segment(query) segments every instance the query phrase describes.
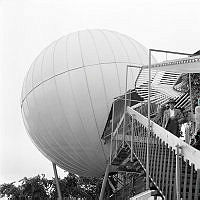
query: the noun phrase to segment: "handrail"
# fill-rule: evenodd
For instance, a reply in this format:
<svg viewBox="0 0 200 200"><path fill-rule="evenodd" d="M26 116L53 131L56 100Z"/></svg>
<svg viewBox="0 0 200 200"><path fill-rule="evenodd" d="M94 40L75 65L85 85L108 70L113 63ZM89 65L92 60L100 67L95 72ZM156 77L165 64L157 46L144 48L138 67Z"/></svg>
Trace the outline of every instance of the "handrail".
<svg viewBox="0 0 200 200"><path fill-rule="evenodd" d="M118 129L123 121L124 119L124 114L123 114L115 129L113 132L113 136L114 138L116 134L118 130Z"/></svg>
<svg viewBox="0 0 200 200"><path fill-rule="evenodd" d="M155 135L165 142L176 151L177 147L177 143L180 147L181 145L182 153L183 156L185 157L183 158L188 160L195 165L195 169L200 169L200 151L194 148L178 138L174 135L157 124L155 122L151 121L152 130ZM133 109L132 107L129 107L128 106L127 111L130 115L134 116L134 118L146 127L148 127L148 119L144 116L138 112Z"/></svg>
<svg viewBox="0 0 200 200"><path fill-rule="evenodd" d="M124 114L121 118L116 128L112 133L113 135L111 145L110 161L112 165L121 165L129 160L132 162L139 162L144 172L146 172L147 158L147 148L149 148L149 179L163 198L172 200L188 199L193 199L197 200L200 196L199 192L200 176L200 152L191 146L181 140L154 122L150 121L151 127L150 135L147 134L148 120L142 113L145 112L145 109L140 109L144 103L139 103L131 107L127 106L127 118L125 139L123 136L123 131ZM122 146L122 141L126 142L126 147ZM149 136L149 143L147 143L147 136ZM131 121L131 127L129 127L130 123Z"/></svg>

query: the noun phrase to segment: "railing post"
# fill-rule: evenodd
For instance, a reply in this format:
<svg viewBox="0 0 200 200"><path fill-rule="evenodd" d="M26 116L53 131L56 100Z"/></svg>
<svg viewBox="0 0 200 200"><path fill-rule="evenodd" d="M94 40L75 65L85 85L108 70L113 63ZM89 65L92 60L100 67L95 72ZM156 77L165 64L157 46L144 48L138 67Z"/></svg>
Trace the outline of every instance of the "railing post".
<svg viewBox="0 0 200 200"><path fill-rule="evenodd" d="M147 152L146 156L147 154L146 161L146 190L149 190L149 138L151 129L150 124L150 109L151 101L150 103L151 89L151 49L149 49L149 73L148 88L148 128L146 141L147 147Z"/></svg>
<svg viewBox="0 0 200 200"><path fill-rule="evenodd" d="M191 109L191 117L193 117L193 107L192 94L192 88L191 79L191 75L189 72L189 89L190 95ZM192 130L192 134L194 134L195 129L193 120L191 120L192 128L191 126Z"/></svg>
<svg viewBox="0 0 200 200"><path fill-rule="evenodd" d="M132 121L131 126L131 162L133 162L133 123L134 117L132 114L131 116Z"/></svg>
<svg viewBox="0 0 200 200"><path fill-rule="evenodd" d="M128 65L126 68L126 76L125 91L125 96L124 111L124 116L123 131L123 148L125 144L125 132L126 118L127 105L126 100L127 102L127 86L128 72Z"/></svg>
<svg viewBox="0 0 200 200"><path fill-rule="evenodd" d="M176 192L177 200L180 200L180 165L179 160L180 152L180 148L181 148L179 144L176 145L177 150L176 159Z"/></svg>
<svg viewBox="0 0 200 200"><path fill-rule="evenodd" d="M114 107L115 101L113 102L113 106L112 119L112 130L111 135L110 148L110 166L112 162L112 155L113 141L113 136L114 132L113 134L114 130Z"/></svg>

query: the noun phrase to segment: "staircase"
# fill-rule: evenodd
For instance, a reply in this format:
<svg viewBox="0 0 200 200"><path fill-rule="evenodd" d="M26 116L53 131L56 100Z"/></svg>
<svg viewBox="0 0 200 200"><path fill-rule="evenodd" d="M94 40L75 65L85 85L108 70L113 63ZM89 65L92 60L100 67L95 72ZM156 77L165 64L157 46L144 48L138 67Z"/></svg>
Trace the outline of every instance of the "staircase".
<svg viewBox="0 0 200 200"><path fill-rule="evenodd" d="M147 147L147 135L148 119L136 110L141 106L129 107L126 121L130 124L125 123L127 128L125 134L125 145L121 142L119 148L113 147L119 151L112 159L112 165L125 166L128 162L132 163L130 171L138 172L138 176L135 180L135 195L145 191L145 180L147 149L149 147L149 174L150 186L152 190L156 190L158 195L160 195L163 199L172 200L178 199L189 200L200 200L200 152L184 142L172 134L155 123L151 122L152 126L152 130L149 136L149 146ZM113 141L121 141L123 137L122 132L118 131L114 138L113 136ZM126 168L125 171L129 171Z"/></svg>
<svg viewBox="0 0 200 200"><path fill-rule="evenodd" d="M123 184L113 194L109 199L144 199L146 195L157 197L167 200L200 200L200 151L194 148L178 138L151 120L151 129L150 133L147 132L148 128L148 107L147 103L148 95L148 69L144 69L142 68L136 81L135 89L140 96L144 98L144 102L135 105L127 108L127 113L121 117L114 129L110 135L110 164L114 166L118 174L125 173L126 175L126 179L122 178ZM182 93L174 89L174 86L180 75L180 73L175 73L151 70L151 94L150 98L151 102L150 109L150 115L152 119L155 115L159 106L167 102L172 97L176 102L175 107L186 110L190 109L190 99L188 93ZM147 149L149 153L149 163L147 167ZM149 182L149 187L146 191L146 185L147 179ZM148 166L149 177L146 176ZM129 176L129 181L127 181L127 173Z"/></svg>

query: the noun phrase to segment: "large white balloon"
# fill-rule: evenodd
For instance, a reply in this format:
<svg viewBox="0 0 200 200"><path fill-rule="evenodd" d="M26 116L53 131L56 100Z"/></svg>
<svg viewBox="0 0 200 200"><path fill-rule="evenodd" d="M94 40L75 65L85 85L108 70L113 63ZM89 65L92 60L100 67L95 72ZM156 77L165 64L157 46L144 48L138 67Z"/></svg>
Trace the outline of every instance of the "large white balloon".
<svg viewBox="0 0 200 200"><path fill-rule="evenodd" d="M123 94L125 89L125 79L126 67L128 64L137 65L143 65L148 63L148 52L146 48L131 38L113 31L101 30L85 30L70 34L61 38L54 42L42 51L40 55L36 58L27 74L23 85L21 106L24 122L28 132L32 140L39 150L50 160L62 168L73 173L86 176L99 176L103 174L109 154L108 148L101 140L101 136L103 132L113 100L116 97ZM139 69L135 68L129 73L128 82L128 87L133 89Z"/></svg>

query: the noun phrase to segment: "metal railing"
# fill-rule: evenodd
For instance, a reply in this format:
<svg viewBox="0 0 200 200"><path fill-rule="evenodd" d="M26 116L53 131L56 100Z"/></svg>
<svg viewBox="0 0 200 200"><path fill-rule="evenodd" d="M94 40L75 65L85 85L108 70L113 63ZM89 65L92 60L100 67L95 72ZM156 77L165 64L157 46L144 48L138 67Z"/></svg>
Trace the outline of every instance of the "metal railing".
<svg viewBox="0 0 200 200"><path fill-rule="evenodd" d="M162 95L154 95L153 89L151 97L151 83L152 79L151 68L155 66L151 64L151 52L155 51L175 54L190 55L185 53L167 51L151 49L149 51L149 65L145 67L148 68L148 104L138 104L133 108L127 107L127 95L126 97L127 87L128 67L135 67L133 66L127 66L126 75L125 101L124 108L124 114L116 128L112 127L110 151L110 164L113 164L113 160L118 156L120 156L119 151L127 146L131 149L130 156L130 160L133 161L133 156L138 160L146 173L146 189L148 190L150 185L149 180L154 183L154 185L160 193L165 199L192 199L196 200L200 198L200 152L184 142L157 124L151 121L151 114L156 113L158 104L158 102L163 103L169 95L162 97ZM161 98L155 105L150 101L154 98ZM155 90L155 94L159 91Z"/></svg>
<svg viewBox="0 0 200 200"><path fill-rule="evenodd" d="M149 179L153 182L157 189L165 199L169 200L178 199L188 200L192 199L196 200L200 198L200 152L184 142L172 134L155 123L151 121L151 131L149 135L149 144L147 147L147 138L148 119L143 115L137 111L132 108L128 107L127 111L132 121L132 127L131 131L133 135L132 145L133 151L134 156L140 161L145 171L146 170L147 148L149 148Z"/></svg>

